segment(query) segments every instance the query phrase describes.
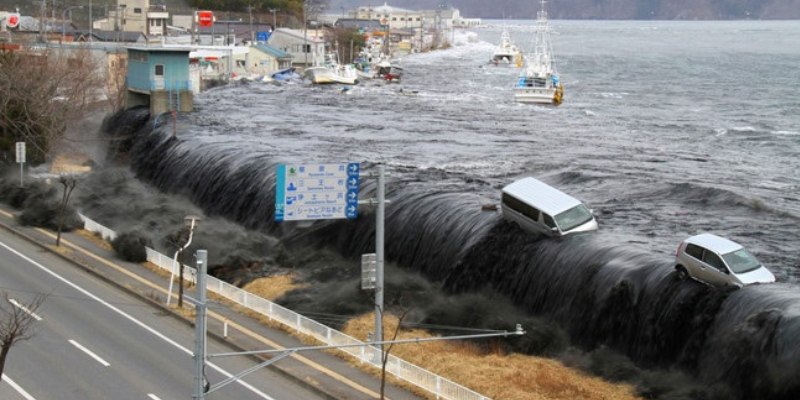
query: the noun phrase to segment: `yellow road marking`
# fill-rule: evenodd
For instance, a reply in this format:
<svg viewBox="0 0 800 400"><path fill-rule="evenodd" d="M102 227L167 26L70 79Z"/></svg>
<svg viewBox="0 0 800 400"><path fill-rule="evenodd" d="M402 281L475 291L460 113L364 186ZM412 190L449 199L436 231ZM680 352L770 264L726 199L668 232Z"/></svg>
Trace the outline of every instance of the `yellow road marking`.
<svg viewBox="0 0 800 400"><path fill-rule="evenodd" d="M167 290L138 275L133 273L118 265L85 249L66 240L62 237L60 242L76 250L145 285L164 294L167 294ZM380 394L369 389L301 355L293 354L291 357L316 370L323 373L340 382L347 385L356 390L375 398L380 397ZM239 324L231 321L221 315L209 310L207 314L221 322L227 321L229 325L234 327L246 335L276 349L282 350L286 348L262 336ZM42 228L35 228L35 230L45 235L55 239L56 235ZM12 215L0 210L0 213L13 217ZM385 396L386 399L392 400Z"/></svg>

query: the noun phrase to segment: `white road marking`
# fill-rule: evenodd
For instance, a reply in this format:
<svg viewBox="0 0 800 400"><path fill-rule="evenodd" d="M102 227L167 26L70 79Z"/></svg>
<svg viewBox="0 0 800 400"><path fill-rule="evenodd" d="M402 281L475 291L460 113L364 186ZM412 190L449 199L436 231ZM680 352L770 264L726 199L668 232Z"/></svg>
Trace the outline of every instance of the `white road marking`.
<svg viewBox="0 0 800 400"><path fill-rule="evenodd" d="M13 388L23 397L27 400L37 400L21 387L18 385L6 375L2 373L2 380L6 381Z"/></svg>
<svg viewBox="0 0 800 400"><path fill-rule="evenodd" d="M10 303L28 314L32 316L35 320L40 321L42 320L42 318L36 314L31 311L23 305L16 300L10 297L9 301Z"/></svg>
<svg viewBox="0 0 800 400"><path fill-rule="evenodd" d="M93 358L105 367L111 366L109 365L111 364L107 362L103 359L85 347L75 341L71 339L67 341L69 341L72 345L81 350Z"/></svg>
<svg viewBox="0 0 800 400"><path fill-rule="evenodd" d="M128 314L100 298L63 277L32 259L12 248L0 241L0 246L11 252L59 280L122 316L137 325L189 355L194 355L192 351L176 342L165 335ZM268 400L276 400L258 389L244 381L239 379L236 382L262 398ZM210 361L205 364L228 378L235 376Z"/></svg>
<svg viewBox="0 0 800 400"><path fill-rule="evenodd" d="M153 394L148 394L148 397L153 400L161 400L160 398Z"/></svg>

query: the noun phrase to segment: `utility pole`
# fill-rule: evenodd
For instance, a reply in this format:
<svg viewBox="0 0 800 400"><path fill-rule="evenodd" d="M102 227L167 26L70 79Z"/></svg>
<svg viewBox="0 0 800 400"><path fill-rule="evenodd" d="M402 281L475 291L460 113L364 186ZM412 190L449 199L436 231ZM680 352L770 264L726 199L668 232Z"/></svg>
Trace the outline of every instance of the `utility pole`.
<svg viewBox="0 0 800 400"><path fill-rule="evenodd" d="M376 234L375 238L376 244L376 272L375 295L375 340L378 342L383 342L383 323L384 301L384 234L385 194L385 166L381 164L378 167L377 197L376 220ZM381 365L383 357L383 344L380 344L378 353L375 359L376 364Z"/></svg>
<svg viewBox="0 0 800 400"><path fill-rule="evenodd" d="M45 42L44 29L44 21L46 13L46 0L42 0L41 3L40 17L39 26L39 34L40 42Z"/></svg>
<svg viewBox="0 0 800 400"><path fill-rule="evenodd" d="M93 24L92 5L92 0L89 0L89 42L93 41Z"/></svg>
<svg viewBox="0 0 800 400"><path fill-rule="evenodd" d="M255 33L253 29L253 17L252 13L253 9L252 5L248 5L249 18L249 22L251 37L251 44L256 42L255 41Z"/></svg>
<svg viewBox="0 0 800 400"><path fill-rule="evenodd" d="M303 0L303 17L304 25L303 29L304 39L303 45L304 59L304 68L308 69L308 53L307 48L308 44L307 39L307 0Z"/></svg>
<svg viewBox="0 0 800 400"><path fill-rule="evenodd" d="M194 364L194 392L193 399L198 400L203 400L207 391L205 379L206 339L206 325L207 321L206 314L206 284L207 262L207 250L197 250L196 255L197 262L196 267L197 275L196 279L195 340L195 346L193 358Z"/></svg>
<svg viewBox="0 0 800 400"><path fill-rule="evenodd" d="M273 8L268 10L272 13L273 19L273 23L272 25L273 31L277 28L276 23L276 12L278 9Z"/></svg>

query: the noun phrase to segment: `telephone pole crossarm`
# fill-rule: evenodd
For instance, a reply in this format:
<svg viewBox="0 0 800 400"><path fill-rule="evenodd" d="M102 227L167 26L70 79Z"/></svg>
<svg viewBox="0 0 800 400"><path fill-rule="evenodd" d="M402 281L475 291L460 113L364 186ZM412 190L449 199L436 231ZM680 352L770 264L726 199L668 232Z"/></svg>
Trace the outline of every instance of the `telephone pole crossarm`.
<svg viewBox="0 0 800 400"><path fill-rule="evenodd" d="M268 366L289 356L294 353L294 350L288 349L290 350L285 350L280 354L257 365L247 369L216 384L210 387L204 394L209 394L215 391L220 389L225 386L246 376L260 369Z"/></svg>

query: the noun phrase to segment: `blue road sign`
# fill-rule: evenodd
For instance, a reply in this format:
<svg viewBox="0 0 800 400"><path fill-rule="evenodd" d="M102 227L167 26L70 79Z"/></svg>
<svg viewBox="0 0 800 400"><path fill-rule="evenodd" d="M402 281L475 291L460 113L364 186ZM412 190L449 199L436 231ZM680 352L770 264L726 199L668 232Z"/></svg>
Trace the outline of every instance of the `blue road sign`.
<svg viewBox="0 0 800 400"><path fill-rule="evenodd" d="M343 164L282 164L278 166L276 184L275 220L279 222L294 220L340 219L356 219L358 214L358 196L360 180L360 166L357 162Z"/></svg>

